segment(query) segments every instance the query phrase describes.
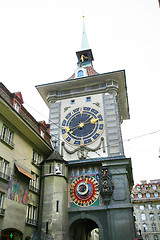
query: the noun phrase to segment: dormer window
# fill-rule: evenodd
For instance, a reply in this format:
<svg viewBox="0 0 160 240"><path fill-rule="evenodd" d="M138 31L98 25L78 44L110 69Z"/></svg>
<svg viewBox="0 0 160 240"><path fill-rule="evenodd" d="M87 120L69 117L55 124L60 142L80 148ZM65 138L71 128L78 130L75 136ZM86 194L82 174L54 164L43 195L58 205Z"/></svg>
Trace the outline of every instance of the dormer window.
<svg viewBox="0 0 160 240"><path fill-rule="evenodd" d="M14 108L19 114L20 110L20 106L15 100L14 104Z"/></svg>
<svg viewBox="0 0 160 240"><path fill-rule="evenodd" d="M86 68L80 67L76 69L75 73L75 77L78 78L88 76L88 74Z"/></svg>
<svg viewBox="0 0 160 240"><path fill-rule="evenodd" d="M41 135L44 139L45 133L41 128Z"/></svg>
<svg viewBox="0 0 160 240"><path fill-rule="evenodd" d="M84 74L83 70L79 70L77 74L77 77L81 77L85 75Z"/></svg>

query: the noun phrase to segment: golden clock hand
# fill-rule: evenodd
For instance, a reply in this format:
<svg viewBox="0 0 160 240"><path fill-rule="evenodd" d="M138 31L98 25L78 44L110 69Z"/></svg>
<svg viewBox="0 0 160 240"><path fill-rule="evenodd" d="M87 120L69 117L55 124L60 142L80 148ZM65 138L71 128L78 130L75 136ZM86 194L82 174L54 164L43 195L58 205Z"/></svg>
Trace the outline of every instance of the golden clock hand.
<svg viewBox="0 0 160 240"><path fill-rule="evenodd" d="M64 128L67 132L67 134L70 130L70 128L68 127L62 127L63 130Z"/></svg>
<svg viewBox="0 0 160 240"><path fill-rule="evenodd" d="M95 119L96 118L92 118L90 122L93 124L99 120L99 118Z"/></svg>

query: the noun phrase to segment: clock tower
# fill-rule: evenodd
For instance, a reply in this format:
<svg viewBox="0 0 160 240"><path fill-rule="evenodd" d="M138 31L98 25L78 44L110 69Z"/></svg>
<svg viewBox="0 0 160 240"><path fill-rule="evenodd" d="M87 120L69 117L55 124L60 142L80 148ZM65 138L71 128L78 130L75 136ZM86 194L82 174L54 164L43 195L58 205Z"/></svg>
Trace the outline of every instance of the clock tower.
<svg viewBox="0 0 160 240"><path fill-rule="evenodd" d="M64 81L57 82L36 86L37 89L49 108L50 110L50 132L53 144L56 140L57 144L56 149L67 164L68 172L67 178L68 184L68 200L66 208L68 208L68 230L65 236L57 239L79 240L92 239L91 234L98 234L100 240L126 240L135 238L135 233L134 222L132 212L132 206L130 202L130 192L133 182L131 163L131 159L125 157L121 132L121 125L125 119L129 119L129 112L125 72L124 70L100 74L95 71L93 67L93 56L92 51L89 47L84 22L83 23L83 30L81 50L76 52L78 61L77 68L71 77Z"/></svg>

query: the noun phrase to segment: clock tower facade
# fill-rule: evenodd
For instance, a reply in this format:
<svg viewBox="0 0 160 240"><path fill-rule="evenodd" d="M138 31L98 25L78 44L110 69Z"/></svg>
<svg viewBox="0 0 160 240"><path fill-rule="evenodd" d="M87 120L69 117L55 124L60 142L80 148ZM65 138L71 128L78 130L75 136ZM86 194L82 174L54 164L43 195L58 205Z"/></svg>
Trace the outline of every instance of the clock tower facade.
<svg viewBox="0 0 160 240"><path fill-rule="evenodd" d="M68 210L68 218L67 233L62 234L62 237L56 239L80 240L91 239L91 234L95 228L98 233L100 240L126 240L135 238L135 233L134 222L132 212L132 206L130 202L130 192L133 182L131 163L131 159L125 158L121 132L121 125L124 120L129 119L129 113L126 82L124 70L102 74L98 74L93 67L93 56L92 51L89 47L84 26L82 41L82 49L76 53L78 59L77 68L68 80L36 86L38 91L50 109L50 133L52 137L53 147L56 143L56 149L67 163L68 173L67 177L68 187L68 201L65 206Z"/></svg>

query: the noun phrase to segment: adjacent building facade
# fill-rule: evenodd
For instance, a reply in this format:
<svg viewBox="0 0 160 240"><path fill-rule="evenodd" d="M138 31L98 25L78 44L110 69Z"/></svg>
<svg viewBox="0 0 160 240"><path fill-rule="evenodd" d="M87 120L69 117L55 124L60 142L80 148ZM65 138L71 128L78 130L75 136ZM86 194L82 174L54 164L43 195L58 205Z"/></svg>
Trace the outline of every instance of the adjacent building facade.
<svg viewBox="0 0 160 240"><path fill-rule="evenodd" d="M141 231L144 240L159 240L160 238L160 179L156 180L150 180L149 182L145 181L141 181L141 183L136 185L133 189L132 192L132 201L134 208L134 212L136 227L137 231Z"/></svg>
<svg viewBox="0 0 160 240"><path fill-rule="evenodd" d="M20 92L12 93L0 82L0 235L2 240L13 239L19 240L22 239L31 239L36 233L38 229L38 222L40 195L40 178L41 174L40 165L44 158L48 157L52 153L52 148L50 143L49 126L44 122L37 122L23 106L23 99Z"/></svg>

